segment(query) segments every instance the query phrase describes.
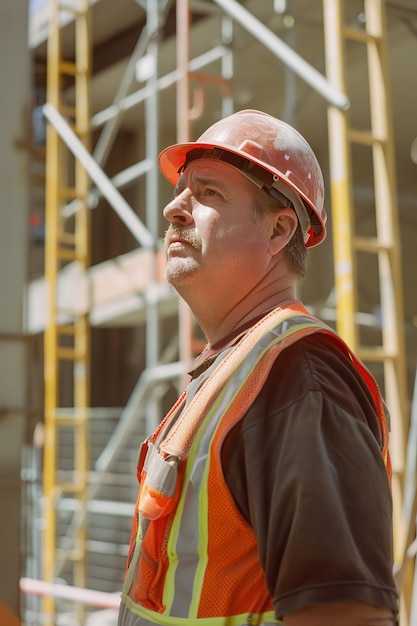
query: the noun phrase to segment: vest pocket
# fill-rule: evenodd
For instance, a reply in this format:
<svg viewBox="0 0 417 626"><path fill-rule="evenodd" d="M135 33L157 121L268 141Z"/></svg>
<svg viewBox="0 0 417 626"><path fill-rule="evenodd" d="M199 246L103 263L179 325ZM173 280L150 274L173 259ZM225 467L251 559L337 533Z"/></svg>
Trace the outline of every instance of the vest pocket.
<svg viewBox="0 0 417 626"><path fill-rule="evenodd" d="M180 464L176 457L162 457L152 443L148 443L148 449L140 478L140 493L138 507L141 543L136 566L137 570L132 579L133 584L128 595L136 602L161 614L165 608L162 601L164 585L169 563L167 548L168 539L180 493L183 472L185 463Z"/></svg>
<svg viewBox="0 0 417 626"><path fill-rule="evenodd" d="M154 520L167 515L172 511L176 504L176 500L178 477L178 468L179 462L176 457L171 457L163 458L158 452L153 444L149 443L143 471L142 482L141 495L139 503L139 514L149 520Z"/></svg>
<svg viewBox="0 0 417 626"><path fill-rule="evenodd" d="M137 582L134 591L134 600L146 607L159 613L163 612L165 608L163 604L163 592L166 574L168 567L168 559L166 551L165 539L167 534L166 518L161 518L150 523L147 529L146 536L142 543L136 580Z"/></svg>

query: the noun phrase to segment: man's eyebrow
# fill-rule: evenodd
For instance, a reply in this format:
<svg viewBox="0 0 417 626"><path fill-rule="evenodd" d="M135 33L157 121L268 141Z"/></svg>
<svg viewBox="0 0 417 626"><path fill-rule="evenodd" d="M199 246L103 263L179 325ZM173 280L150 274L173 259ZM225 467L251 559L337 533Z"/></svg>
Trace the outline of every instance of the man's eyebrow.
<svg viewBox="0 0 417 626"><path fill-rule="evenodd" d="M227 189L227 185L220 179L219 178L214 176L196 175L194 179L198 184L207 185L212 185L222 190L226 190Z"/></svg>
<svg viewBox="0 0 417 626"><path fill-rule="evenodd" d="M203 174L194 174L191 178L191 185L195 185L212 186L216 187L218 190L223 192L227 191L227 184L220 179L216 176L212 176ZM174 195L177 196L188 186L189 182L185 179L184 175L181 175L175 187L174 191Z"/></svg>
<svg viewBox="0 0 417 626"><path fill-rule="evenodd" d="M206 174L202 173L196 173L192 178L192 183L199 184L205 186L213 186L223 192L227 191L228 187L227 182L215 175Z"/></svg>

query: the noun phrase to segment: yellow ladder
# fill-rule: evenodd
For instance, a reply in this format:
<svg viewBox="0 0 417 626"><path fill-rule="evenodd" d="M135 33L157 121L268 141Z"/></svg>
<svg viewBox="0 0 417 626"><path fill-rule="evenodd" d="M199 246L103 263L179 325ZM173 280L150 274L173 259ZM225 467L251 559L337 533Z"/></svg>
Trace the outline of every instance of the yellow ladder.
<svg viewBox="0 0 417 626"><path fill-rule="evenodd" d="M403 556L406 531L402 513L404 488L405 440L408 429L408 412L405 347L403 329L403 303L398 211L396 203L396 186L394 144L390 110L385 5L383 0L363 0L362 25L347 26L345 14L349 3L342 0L323 0L326 65L328 80L342 92L347 93L346 45L364 47L368 77L368 87L364 85L364 99L369 93L369 110L370 130L355 130L349 126L350 113L333 107L329 108L328 117L334 258L337 330L365 362L382 365L383 391L391 416L391 456L393 468L394 535L395 558L397 565ZM358 321L358 282L360 267L358 253L375 265L378 273L381 324L380 345L365 346L361 344ZM375 226L372 236L358 236L354 213L352 169L352 150L355 145L368 148L373 169ZM407 591L403 589L404 612L402 624L406 624L409 607Z"/></svg>
<svg viewBox="0 0 417 626"><path fill-rule="evenodd" d="M55 578L62 552L57 540L57 501L64 493L75 499L80 507L85 507L89 451L87 409L90 403L89 392L90 342L88 317L73 310L62 310L59 305L58 274L67 263L75 263L82 274L90 266L90 214L86 201L90 183L87 174L79 162L71 162L71 155L53 127L48 124L46 146L46 214L45 275L48 293L48 321L44 335L45 435L43 479L45 525L43 548L44 579L51 582ZM78 0L76 6L69 2L64 5L57 0L50 0L50 17L47 58L47 101L65 116L86 148L90 149L89 79L91 71L89 8L88 0ZM78 528L68 551L74 586L85 587L86 575L86 537L84 528ZM76 43L75 59L65 60L62 55L61 34L61 18L70 14L74 22ZM74 452L69 480L63 481L57 453L64 428L72 441ZM63 220L61 208L68 202L75 199L80 206L73 219ZM44 605L46 624L54 624L54 601L46 597ZM70 87L73 91L73 104L64 103L63 87ZM72 379L71 392L64 397L62 382L64 376Z"/></svg>

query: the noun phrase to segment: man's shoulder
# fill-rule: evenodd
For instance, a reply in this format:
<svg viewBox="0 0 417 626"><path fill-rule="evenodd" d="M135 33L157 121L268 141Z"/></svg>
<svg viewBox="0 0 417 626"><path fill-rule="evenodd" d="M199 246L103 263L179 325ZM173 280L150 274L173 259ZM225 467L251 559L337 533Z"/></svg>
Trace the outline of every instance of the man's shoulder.
<svg viewBox="0 0 417 626"><path fill-rule="evenodd" d="M266 403L269 412L293 405L307 397L309 393L316 392L321 394L324 402L331 403L354 415L363 414L375 414L375 409L371 393L365 381L355 367L348 355L338 344L330 334L318 332L301 338L283 350L274 363L263 388L258 398L258 403Z"/></svg>

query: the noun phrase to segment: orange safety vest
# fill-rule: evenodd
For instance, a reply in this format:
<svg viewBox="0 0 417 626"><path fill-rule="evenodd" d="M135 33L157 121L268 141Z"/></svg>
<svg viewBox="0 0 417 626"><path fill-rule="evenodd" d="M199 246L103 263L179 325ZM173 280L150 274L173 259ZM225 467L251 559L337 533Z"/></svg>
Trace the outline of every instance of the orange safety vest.
<svg viewBox="0 0 417 626"><path fill-rule="evenodd" d="M185 400L185 391L158 428L143 444L138 465L139 488L118 626L150 626L155 624L181 626L188 623L215 626L269 625L278 623L257 552L257 541L253 530L241 515L225 482L220 457L222 444L227 434L244 415L262 387L274 362L285 348L301 338L315 332L326 333L337 348L349 358L366 382L373 396L382 432L382 454L390 477L388 445L388 431L381 397L376 382L368 370L350 351L344 342L325 324L312 316L298 303L275 309L249 330L237 345L233 347L183 410L163 441L159 443L158 436L169 419L181 410Z"/></svg>

